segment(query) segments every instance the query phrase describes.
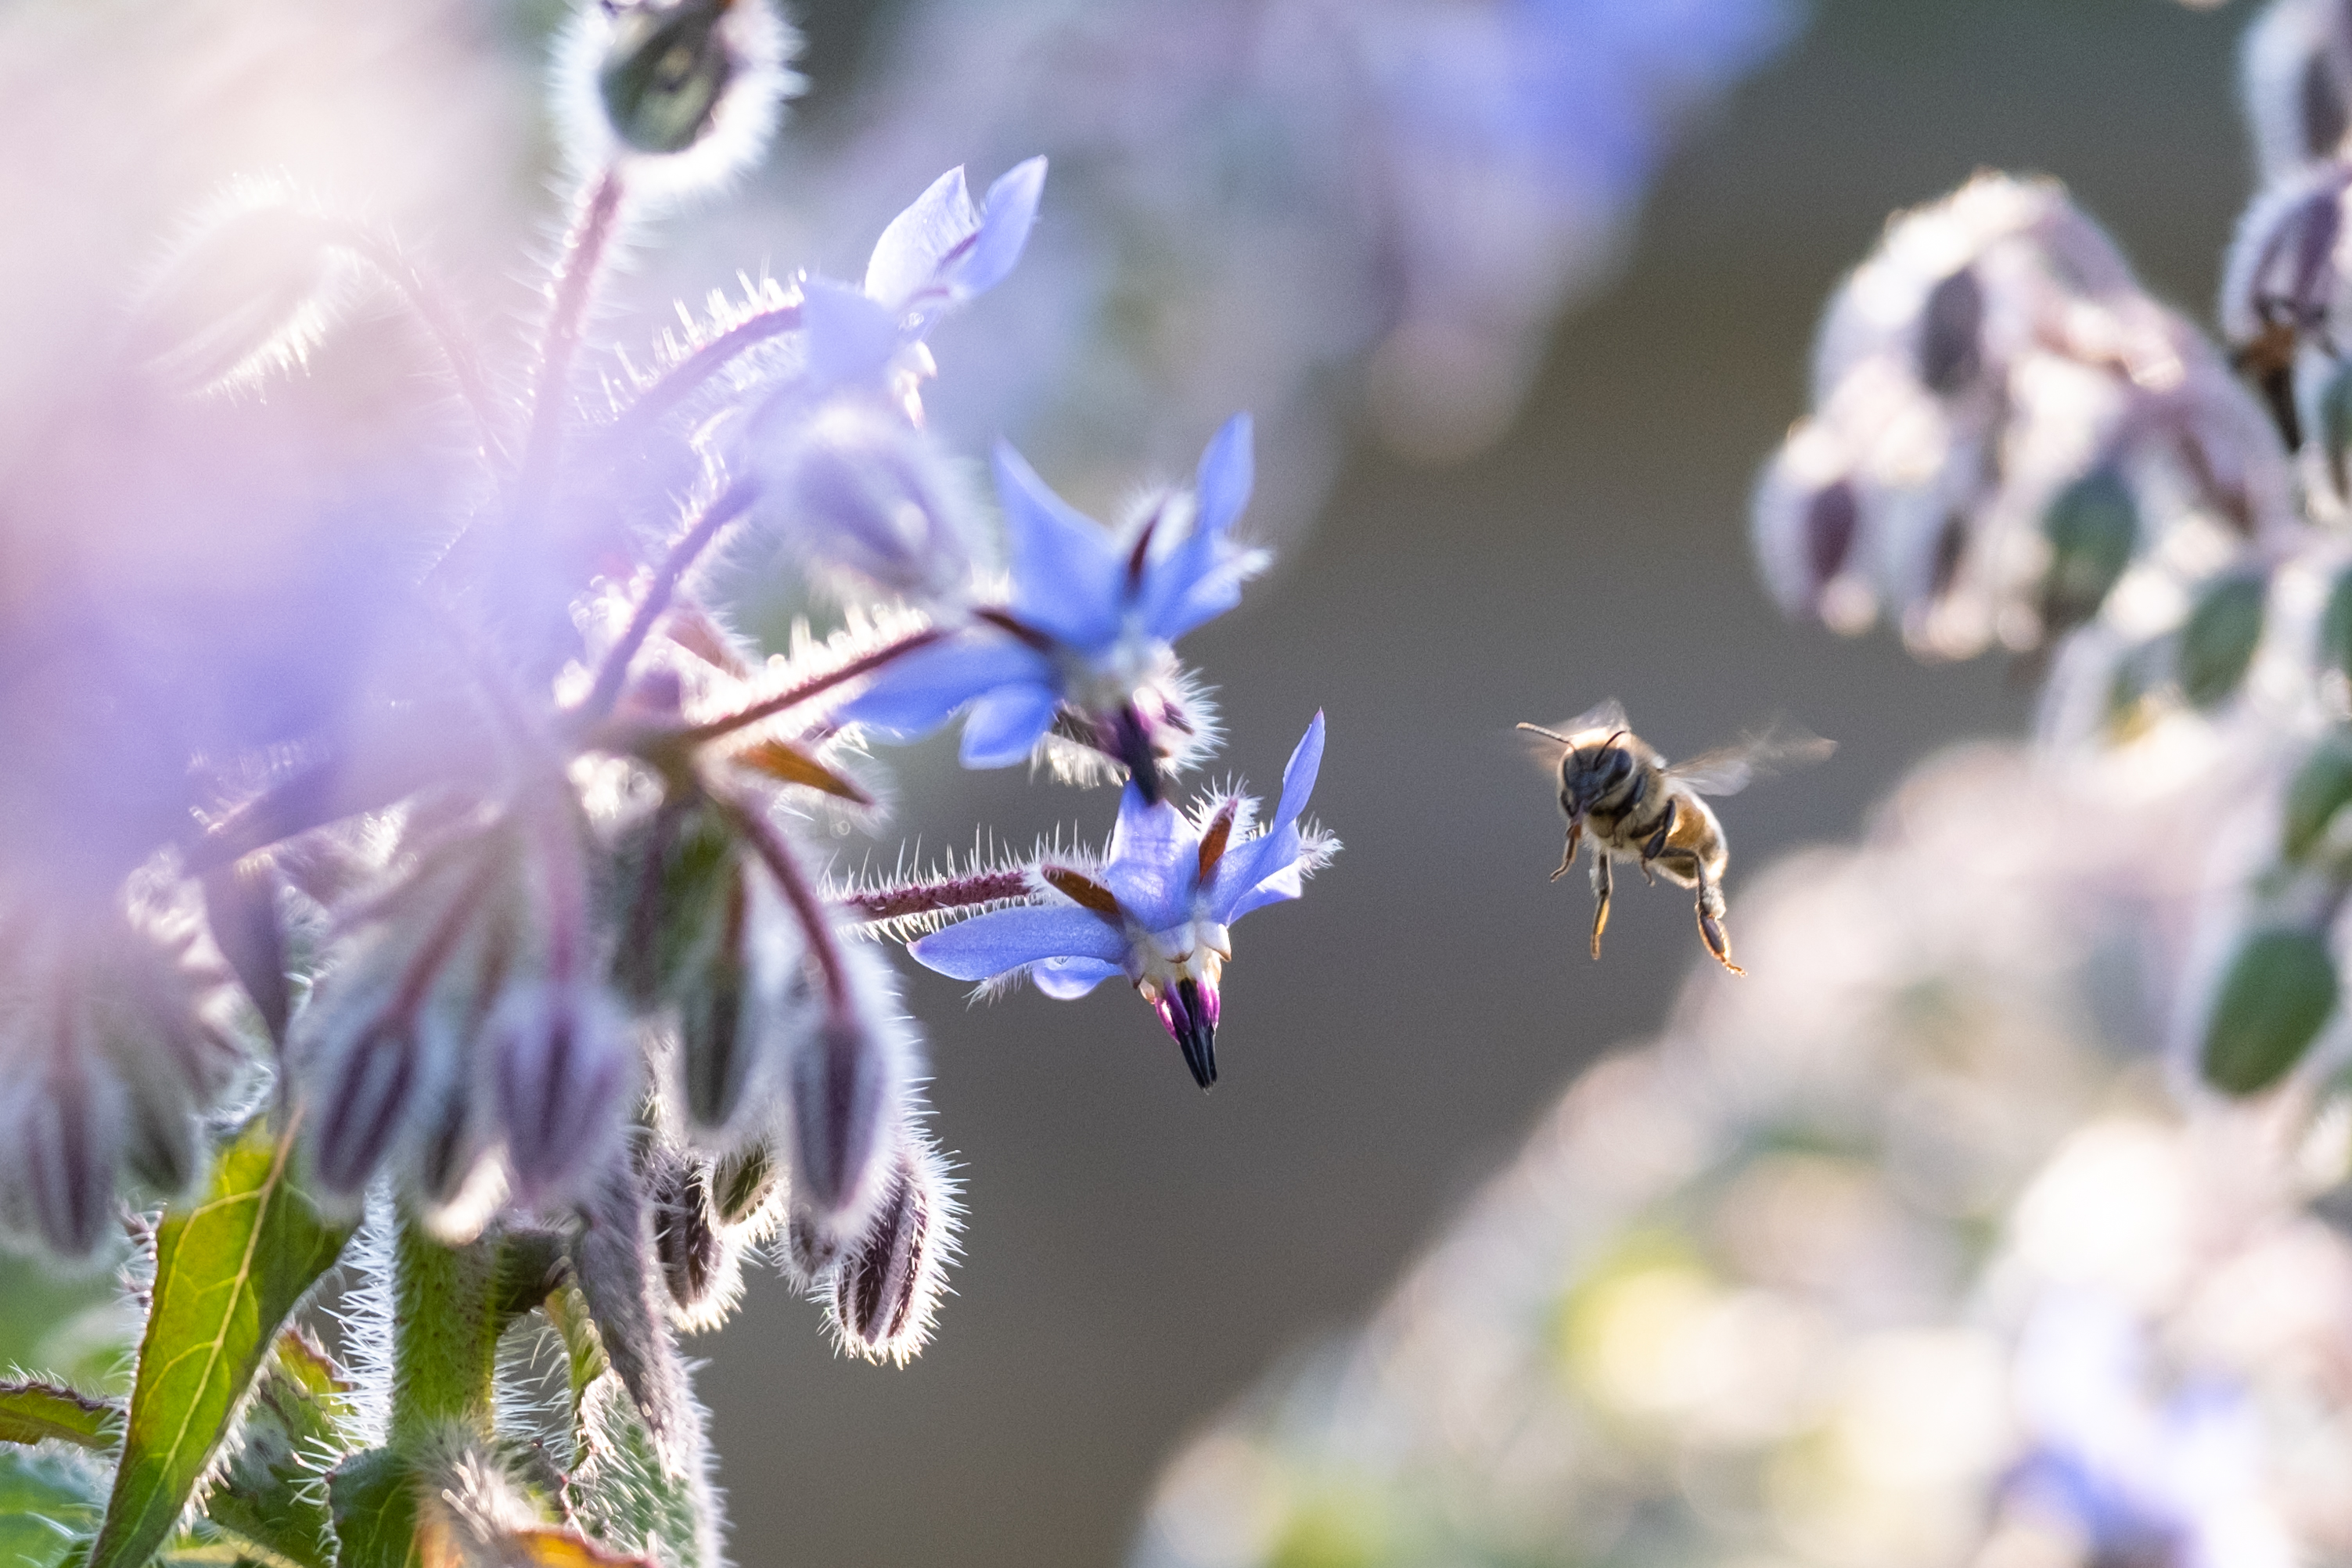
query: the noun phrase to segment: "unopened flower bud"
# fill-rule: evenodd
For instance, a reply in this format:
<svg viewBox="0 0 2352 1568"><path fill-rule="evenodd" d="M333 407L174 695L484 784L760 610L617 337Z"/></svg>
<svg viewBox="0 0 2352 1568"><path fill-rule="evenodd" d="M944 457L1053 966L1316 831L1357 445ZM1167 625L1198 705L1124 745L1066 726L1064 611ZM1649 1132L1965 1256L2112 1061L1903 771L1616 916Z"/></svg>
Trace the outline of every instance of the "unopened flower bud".
<svg viewBox="0 0 2352 1568"><path fill-rule="evenodd" d="M324 1054L314 1072L313 1177L324 1191L346 1197L361 1194L391 1146L419 1084L419 1044L413 1016L388 1016L352 1033Z"/></svg>
<svg viewBox="0 0 2352 1568"><path fill-rule="evenodd" d="M2228 575L2210 584L2200 596L2179 635L2179 670L2184 694L2193 705L2201 708L2214 707L2234 694L2242 681L2262 637L2267 586L2267 578L2258 574Z"/></svg>
<svg viewBox="0 0 2352 1568"><path fill-rule="evenodd" d="M2056 637L2094 618L2130 561L2138 538L2138 507L2129 487L2116 470L2102 467L2064 488L2052 502L2043 519L2043 533L2051 552L2040 591L2040 608L2047 637Z"/></svg>
<svg viewBox="0 0 2352 1568"><path fill-rule="evenodd" d="M2302 862L2327 841L2338 814L2352 801L2352 734L2339 729L2324 739L2307 756L2288 785L2283 808L2282 857L2290 863Z"/></svg>
<svg viewBox="0 0 2352 1568"><path fill-rule="evenodd" d="M1983 367L1982 334L1986 311L1983 287L1972 267L1963 267L1941 279L1928 293L1920 317L1916 352L1916 368L1921 383L1937 395L1951 395L1974 384Z"/></svg>
<svg viewBox="0 0 2352 1568"><path fill-rule="evenodd" d="M782 100L802 84L784 66L799 42L765 0L584 0L557 68L558 101L577 163L589 169L625 161L634 188L697 190L722 181L757 161L775 126Z"/></svg>
<svg viewBox="0 0 2352 1568"><path fill-rule="evenodd" d="M655 1142L640 1152L639 1166L651 1215L655 1251L679 1324L690 1330L716 1326L731 1308L740 1293L740 1268L734 1248L716 1223L710 1205L710 1162Z"/></svg>
<svg viewBox="0 0 2352 1568"><path fill-rule="evenodd" d="M762 1138L743 1149L721 1157L715 1164L710 1180L710 1205L719 1223L729 1227L755 1226L782 1185L783 1171L772 1145Z"/></svg>
<svg viewBox="0 0 2352 1568"><path fill-rule="evenodd" d="M964 595L971 582L978 534L976 511L936 446L900 416L859 400L836 400L790 436L779 437L766 465L765 507L774 518L788 545L819 580L846 597L898 596L923 603Z"/></svg>
<svg viewBox="0 0 2352 1568"><path fill-rule="evenodd" d="M719 100L737 68L719 27L736 0L639 0L617 10L597 80L601 100L615 133L624 143L642 153L675 153L690 146L709 131Z"/></svg>
<svg viewBox="0 0 2352 1568"><path fill-rule="evenodd" d="M121 1088L102 1068L85 1059L70 1040L54 1042L57 1053L48 1069L24 1087L4 1157L16 1164L16 1183L34 1226L51 1249L67 1258L87 1258L108 1232L115 1209L115 1173L121 1163L125 1113Z"/></svg>
<svg viewBox="0 0 2352 1568"><path fill-rule="evenodd" d="M793 1185L796 1203L826 1225L846 1231L856 1229L876 1195L897 1132L899 1082L887 1047L873 1029L853 1017L828 1017L796 1047L790 1070L790 1096L794 1152Z"/></svg>
<svg viewBox="0 0 2352 1568"><path fill-rule="evenodd" d="M613 965L613 983L631 1005L646 1010L666 1000L690 994L700 984L701 970L729 919L730 900L740 895L741 861L733 837L716 813L698 804L665 805L631 829L615 849L613 877L621 934Z"/></svg>
<svg viewBox="0 0 2352 1568"><path fill-rule="evenodd" d="M928 1341L939 1293L950 1200L937 1156L928 1149L909 1148L902 1154L892 1183L866 1233L841 1257L832 1280L833 1320L842 1345L866 1359L905 1364Z"/></svg>
<svg viewBox="0 0 2352 1568"><path fill-rule="evenodd" d="M699 973L699 983L681 998L679 1012L680 1068L687 1115L698 1128L725 1128L741 1106L757 1052L750 1005L749 896L742 869L738 864L727 892L719 931Z"/></svg>
<svg viewBox="0 0 2352 1568"><path fill-rule="evenodd" d="M499 1116L519 1193L528 1203L564 1186L608 1149L618 1131L618 1112L630 1088L630 1055L623 1022L602 994L585 985L530 983L511 987L484 1029L484 1045L490 1056Z"/></svg>
<svg viewBox="0 0 2352 1568"><path fill-rule="evenodd" d="M2352 24L2339 0L2274 0L2246 31L2242 58L2243 94L2263 174L2273 178L2339 153L2352 117Z"/></svg>
<svg viewBox="0 0 2352 1568"><path fill-rule="evenodd" d="M2256 1094L2282 1080L2302 1058L2335 1010L2339 990L2336 965L2324 931L2298 926L2273 926L2249 931L2240 941L2210 1005L2198 1059L2204 1080L2225 1093L2241 1096Z"/></svg>

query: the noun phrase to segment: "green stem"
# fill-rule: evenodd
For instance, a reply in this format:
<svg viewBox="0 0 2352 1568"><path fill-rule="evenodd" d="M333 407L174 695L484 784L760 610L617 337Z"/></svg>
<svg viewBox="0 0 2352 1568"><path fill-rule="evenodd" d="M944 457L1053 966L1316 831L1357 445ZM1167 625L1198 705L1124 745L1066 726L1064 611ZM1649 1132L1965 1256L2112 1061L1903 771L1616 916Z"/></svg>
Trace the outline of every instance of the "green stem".
<svg viewBox="0 0 2352 1568"><path fill-rule="evenodd" d="M485 1436L491 1434L496 1345L500 1323L494 1299L498 1272L490 1244L479 1241L454 1248L437 1244L412 1219L402 1220L394 1258L394 1381L391 1438L394 1447L407 1447L454 1422L469 1425Z"/></svg>

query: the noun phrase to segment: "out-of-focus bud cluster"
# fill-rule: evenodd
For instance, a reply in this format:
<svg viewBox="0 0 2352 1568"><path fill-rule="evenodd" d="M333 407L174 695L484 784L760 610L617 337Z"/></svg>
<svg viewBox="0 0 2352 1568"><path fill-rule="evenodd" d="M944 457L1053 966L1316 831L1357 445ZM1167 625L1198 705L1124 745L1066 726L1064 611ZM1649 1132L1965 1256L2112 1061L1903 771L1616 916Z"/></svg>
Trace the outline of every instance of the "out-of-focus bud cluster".
<svg viewBox="0 0 2352 1568"><path fill-rule="evenodd" d="M800 42L766 0L598 0L577 6L555 70L555 101L572 162L583 171L619 168L641 195L685 195L720 185L759 162L780 119L782 101L803 84L787 68Z"/></svg>
<svg viewBox="0 0 2352 1568"><path fill-rule="evenodd" d="M2130 1043L2162 1037L2164 1000L2146 981L2181 963L2200 875L2147 846L2177 842L2237 786L2236 764L2210 744L2158 769L2116 757L2060 767L2013 751L1979 750L1935 762L1903 787L1861 848L1802 854L1748 893L1749 982L1695 982L1668 1036L1593 1067L1359 1331L1248 1395L1169 1465L1129 1560L1143 1568L1343 1563L1758 1562L1832 1568L2284 1564L2334 1562L2352 1546L2352 1511L2335 1479L2352 1454L2352 1405L2336 1373L2352 1304L2352 1241L2301 1203L2347 1169L2343 1121L2299 1101L2185 1118L2167 1102L2160 1061Z"/></svg>
<svg viewBox="0 0 2352 1568"><path fill-rule="evenodd" d="M2257 406L2193 328L2143 293L2115 247L2054 184L1986 174L1941 202L1896 217L1877 252L1847 280L1825 315L1812 372L1814 406L1764 472L1755 501L1755 543L1766 580L1784 608L1852 633L1887 614L1919 653L1964 658L1991 645L2036 649L2105 616L2123 637L2142 642L2181 625L2195 587L2223 563L2274 558L2297 534L2285 463Z"/></svg>

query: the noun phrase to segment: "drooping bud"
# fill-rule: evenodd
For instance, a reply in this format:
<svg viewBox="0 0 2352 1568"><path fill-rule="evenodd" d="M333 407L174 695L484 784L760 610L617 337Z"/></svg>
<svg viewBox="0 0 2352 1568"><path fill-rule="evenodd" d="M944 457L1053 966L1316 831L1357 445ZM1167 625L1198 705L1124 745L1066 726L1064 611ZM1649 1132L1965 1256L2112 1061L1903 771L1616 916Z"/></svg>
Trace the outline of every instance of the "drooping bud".
<svg viewBox="0 0 2352 1568"><path fill-rule="evenodd" d="M726 889L720 926L699 976L699 984L682 997L679 1009L680 1068L686 1112L696 1126L709 1130L726 1127L741 1105L757 1051L750 1009L751 977L748 952L750 899L743 868L735 864Z"/></svg>
<svg viewBox="0 0 2352 1568"><path fill-rule="evenodd" d="M2198 708L2212 708L2234 694L2243 679L2262 637L2268 580L2260 574L2228 575L2209 585L2199 598L2180 633L2179 668L2184 694Z"/></svg>
<svg viewBox="0 0 2352 1568"><path fill-rule="evenodd" d="M612 862L620 936L613 965L613 984L631 1005L644 1010L693 993L712 950L721 942L731 900L740 895L740 860L733 837L717 814L699 803L665 805L624 836Z"/></svg>
<svg viewBox="0 0 2352 1568"><path fill-rule="evenodd" d="M2352 735L2339 729L2327 736L2311 752L2288 784L2282 815L2282 856L2290 863L2303 862L2329 840L2338 814L2352 801Z"/></svg>
<svg viewBox="0 0 2352 1568"><path fill-rule="evenodd" d="M498 1113L519 1195L528 1204L566 1186L611 1148L619 1132L619 1114L630 1088L633 1055L625 1037L625 1025L606 997L595 988L575 984L531 982L510 987L484 1029L483 1047L489 1053Z"/></svg>
<svg viewBox="0 0 2352 1568"><path fill-rule="evenodd" d="M621 142L642 153L673 153L684 151L709 132L719 99L738 68L719 29L734 0L641 0L618 9L598 75L598 90L608 119Z"/></svg>
<svg viewBox="0 0 2352 1568"><path fill-rule="evenodd" d="M389 1150L418 1087L420 1047L414 1017L391 1016L355 1032L323 1061L315 1076L316 1123L312 1137L313 1179L327 1192L352 1197L361 1193Z"/></svg>
<svg viewBox="0 0 2352 1568"><path fill-rule="evenodd" d="M867 1359L903 1365L922 1349L931 1331L952 1221L952 1194L937 1154L927 1147L909 1146L902 1153L888 1191L865 1234L842 1255L832 1279L832 1320L842 1346Z"/></svg>
<svg viewBox="0 0 2352 1568"><path fill-rule="evenodd" d="M2138 538L2138 507L2129 486L2115 469L2102 467L2066 487L2050 504L2042 527L2051 552L2040 590L2039 605L2046 634L2054 638L2094 618L2130 561Z"/></svg>
<svg viewBox="0 0 2352 1568"><path fill-rule="evenodd" d="M1941 279L1929 291L1921 313L1916 348L1916 368L1920 381L1931 391L1948 397L1975 383L1983 366L1982 334L1985 314L1984 289L1972 267L1962 267Z"/></svg>
<svg viewBox="0 0 2352 1568"><path fill-rule="evenodd" d="M637 1157L652 1221L654 1246L677 1322L689 1332L718 1326L740 1297L741 1280L737 1250L717 1223L710 1203L711 1163L705 1158L649 1140Z"/></svg>
<svg viewBox="0 0 2352 1568"><path fill-rule="evenodd" d="M900 1079L877 1031L855 1016L828 1017L796 1046L790 1069L790 1098L794 1160L793 1186L796 1204L824 1224L841 1231L855 1231L874 1200L898 1131Z"/></svg>
<svg viewBox="0 0 2352 1568"><path fill-rule="evenodd" d="M89 1256L109 1232L115 1210L115 1174L121 1159L125 1110L121 1088L101 1066L86 1058L74 1039L65 1038L42 1043L52 1054L47 1069L23 1087L1 1157L16 1165L16 1186L41 1238L58 1254L73 1259Z"/></svg>
<svg viewBox="0 0 2352 1568"><path fill-rule="evenodd" d="M2272 179L2337 153L2342 148L2352 116L2352 28L2338 0L2275 0L2246 31L2242 63L2242 90L2262 172Z"/></svg>
<svg viewBox="0 0 2352 1568"><path fill-rule="evenodd" d="M2280 1082L2301 1060L2336 1009L2339 991L2336 964L2324 931L2293 925L2252 929L2241 938L2210 1005L2198 1058L2204 1080L2225 1093L2241 1097L2258 1093Z"/></svg>
<svg viewBox="0 0 2352 1568"><path fill-rule="evenodd" d="M974 506L932 440L900 416L861 400L837 399L801 424L797 435L771 441L763 473L763 510L774 519L788 546L819 582L845 598L900 596L920 604L959 599L969 593L978 551L978 522Z"/></svg>
<svg viewBox="0 0 2352 1568"><path fill-rule="evenodd" d="M782 1185L783 1169L769 1142L761 1138L745 1148L721 1157L715 1164L710 1180L710 1205L715 1218L724 1226L758 1228L762 1215Z"/></svg>
<svg viewBox="0 0 2352 1568"><path fill-rule="evenodd" d="M292 1009L284 937L279 913L278 873L266 858L255 857L215 868L202 879L208 925L215 942L230 964L277 1045L283 1047Z"/></svg>

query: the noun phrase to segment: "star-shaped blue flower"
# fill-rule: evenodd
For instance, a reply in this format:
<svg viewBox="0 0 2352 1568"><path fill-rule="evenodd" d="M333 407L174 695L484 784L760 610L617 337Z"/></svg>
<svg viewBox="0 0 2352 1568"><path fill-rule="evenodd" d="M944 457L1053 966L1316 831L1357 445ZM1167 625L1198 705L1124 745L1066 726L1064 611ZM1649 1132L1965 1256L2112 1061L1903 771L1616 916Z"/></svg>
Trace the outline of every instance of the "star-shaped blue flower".
<svg viewBox="0 0 2352 1568"><path fill-rule="evenodd" d="M1017 165L995 181L976 210L970 199L962 167L947 172L885 228L872 251L862 288L815 277L803 280L803 312L810 391L880 381L895 391L911 417L919 420L919 388L936 370L924 340L948 312L1001 282L1020 258L1034 222L1047 167L1042 155Z"/></svg>
<svg viewBox="0 0 2352 1568"><path fill-rule="evenodd" d="M1230 531L1248 500L1254 477L1251 421L1245 413L1229 421L1204 449L1192 493L1169 496L1125 535L1117 535L1061 500L1009 445L998 447L996 477L1008 539L1012 584L1010 604L976 612L975 624L948 641L896 664L842 711L844 719L904 738L929 732L970 702L961 753L967 767L1007 766L1028 757L1066 706L1090 731L1097 748L1125 763L1146 805L1160 800L1159 758L1180 747L1175 732L1186 730L1172 651L1174 640L1238 604L1243 584L1266 564L1267 553L1235 543Z"/></svg>
<svg viewBox="0 0 2352 1568"><path fill-rule="evenodd" d="M1336 838L1298 826L1319 769L1325 737L1324 717L1318 712L1286 765L1276 816L1262 833L1245 837L1256 802L1234 795L1212 796L1191 816L1166 802L1148 803L1132 783L1123 794L1118 821L1105 862L1090 871L1046 863L1035 874L1062 901L995 910L943 929L911 943L909 953L927 967L965 982L1000 981L1025 970L1042 993L1059 999L1083 995L1102 981L1123 973L1157 1012L1202 1089L1215 1082L1214 1036L1220 1011L1218 982L1232 952L1230 927L1243 916L1269 903L1301 897L1304 879L1339 850Z"/></svg>

